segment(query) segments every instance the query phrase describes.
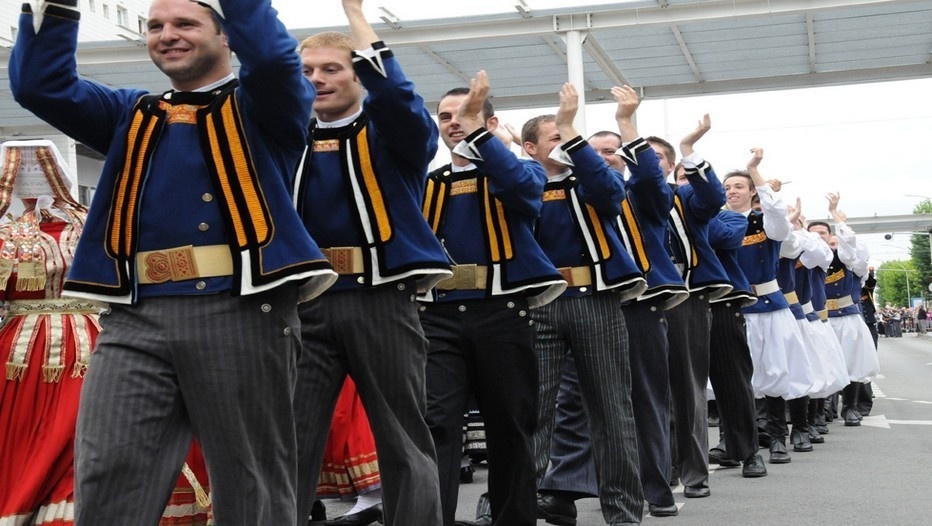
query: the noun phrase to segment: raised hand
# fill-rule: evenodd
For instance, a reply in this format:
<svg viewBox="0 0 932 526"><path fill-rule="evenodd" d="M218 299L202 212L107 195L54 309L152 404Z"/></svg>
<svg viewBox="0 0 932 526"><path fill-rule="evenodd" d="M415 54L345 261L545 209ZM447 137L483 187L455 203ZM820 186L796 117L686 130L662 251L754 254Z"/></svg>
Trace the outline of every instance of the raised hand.
<svg viewBox="0 0 932 526"><path fill-rule="evenodd" d="M755 147L750 149L752 156L747 165L748 169L754 168L758 167L763 158L764 150L758 147Z"/></svg>
<svg viewBox="0 0 932 526"><path fill-rule="evenodd" d="M636 90L627 85L619 87L613 86L610 91L618 104L615 115L616 121L621 119L630 120L638 107L640 102Z"/></svg>
<svg viewBox="0 0 932 526"><path fill-rule="evenodd" d="M457 111L457 120L467 135L483 127L484 123L482 116L482 108L488 94L490 87L488 76L485 70L480 70L475 77L470 80L470 86L469 91Z"/></svg>
<svg viewBox="0 0 932 526"><path fill-rule="evenodd" d="M704 114L703 118L698 123L697 128L682 138L680 144L680 150L683 157L688 156L694 152L693 146L711 129L711 120L709 114Z"/></svg>

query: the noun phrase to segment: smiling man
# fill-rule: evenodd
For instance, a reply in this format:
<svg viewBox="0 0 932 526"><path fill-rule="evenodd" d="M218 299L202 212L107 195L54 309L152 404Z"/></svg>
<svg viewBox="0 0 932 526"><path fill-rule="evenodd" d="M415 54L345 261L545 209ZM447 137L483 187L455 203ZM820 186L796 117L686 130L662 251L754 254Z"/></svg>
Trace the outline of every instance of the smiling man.
<svg viewBox="0 0 932 526"><path fill-rule="evenodd" d="M152 60L171 81L172 89L156 96L136 89L113 89L78 77L75 54L80 14L77 0L40 1L34 13L26 2L10 67L11 88L18 103L63 132L108 157L62 295L105 301L111 306L100 318L102 329L83 387L75 440L76 525L157 524L195 436L207 461L215 519L218 524L295 524L297 441L292 403L300 341L296 302L317 295L337 277L294 211L287 182L303 151L312 95L294 51L296 44L267 0L210 0L211 8L186 0L153 0L148 17L147 45ZM236 51L241 65L238 80L233 74L230 50Z"/></svg>
<svg viewBox="0 0 932 526"><path fill-rule="evenodd" d="M300 307L304 351L299 361L298 386L295 398L299 435L299 522L309 514L337 394L347 374L354 380L370 421L377 447L385 525L439 524L440 503L434 447L424 418L426 341L418 320L416 296L451 274L445 253L421 214L420 200L426 183L428 165L436 153L438 130L415 87L405 76L391 50L382 43L362 14L362 0L342 0L351 34L327 32L310 36L302 42L299 51L305 77L317 92L307 151L295 186L297 206L307 229L318 240L340 276L332 291ZM339 525L368 524L379 516L377 510L359 509L340 518Z"/></svg>

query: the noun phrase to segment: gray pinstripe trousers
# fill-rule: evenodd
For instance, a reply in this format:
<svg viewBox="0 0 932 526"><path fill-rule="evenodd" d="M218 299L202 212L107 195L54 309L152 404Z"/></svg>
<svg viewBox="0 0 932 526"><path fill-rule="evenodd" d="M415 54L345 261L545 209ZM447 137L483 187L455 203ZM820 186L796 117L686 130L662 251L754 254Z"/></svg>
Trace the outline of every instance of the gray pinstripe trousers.
<svg viewBox="0 0 932 526"><path fill-rule="evenodd" d="M80 526L144 526L158 524L194 436L198 438L207 462L216 525L294 524L295 518L296 446L292 402L299 339L295 289L287 285L267 293L238 297L222 294L146 298L134 306L115 305L100 320L102 328L84 383L78 418L76 445L76 524Z"/></svg>
<svg viewBox="0 0 932 526"><path fill-rule="evenodd" d="M564 359L567 353L572 352L577 366L580 387L588 416L594 458L599 481L600 501L604 518L609 523L639 523L643 513L643 495L640 483L636 434L631 397L631 383L626 329L618 296L611 293L600 293L588 296L560 298L531 312L538 330L536 348L539 362L538 423L533 439L538 480L542 480L549 458L556 396L559 388Z"/></svg>
<svg viewBox="0 0 932 526"><path fill-rule="evenodd" d="M305 526L312 504L335 403L347 373L353 378L369 419L376 444L383 494L385 526L436 526L441 524L439 482L434 445L424 417L426 406L425 368L428 343L421 328L415 298L416 290L413 279L372 288L330 292L299 306L304 348L300 358L295 403L299 442L298 517L296 525Z"/></svg>

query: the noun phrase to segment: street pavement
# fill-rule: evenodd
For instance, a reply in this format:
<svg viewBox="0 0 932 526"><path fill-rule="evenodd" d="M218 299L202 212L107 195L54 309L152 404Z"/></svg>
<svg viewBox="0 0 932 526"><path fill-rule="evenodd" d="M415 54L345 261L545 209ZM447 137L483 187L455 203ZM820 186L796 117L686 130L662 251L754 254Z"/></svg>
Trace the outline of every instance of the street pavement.
<svg viewBox="0 0 932 526"><path fill-rule="evenodd" d="M791 464L767 465L769 476L758 479L743 479L739 468L711 468L710 480L711 496L703 499L685 499L680 485L673 491L680 510L677 517L657 518L648 516L645 505L644 523L682 525L824 526L843 525L932 525L932 358L932 336L906 334L901 338L879 339L881 373L873 382L875 401L873 410L860 427L844 427L841 421L832 422L824 444L816 444L810 453L791 452ZM478 497L486 490L487 468L480 464L471 483L461 485L456 519L473 519ZM577 500L579 526L604 526L598 499ZM328 501L329 516L334 517L349 508L348 504ZM710 437L717 442L718 428L710 428ZM767 450L760 450L766 462Z"/></svg>

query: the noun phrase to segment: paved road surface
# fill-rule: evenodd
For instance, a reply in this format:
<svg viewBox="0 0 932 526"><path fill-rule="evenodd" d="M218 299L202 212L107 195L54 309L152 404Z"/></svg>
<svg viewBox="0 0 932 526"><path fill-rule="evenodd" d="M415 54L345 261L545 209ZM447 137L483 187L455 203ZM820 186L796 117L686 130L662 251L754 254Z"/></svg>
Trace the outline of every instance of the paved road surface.
<svg viewBox="0 0 932 526"><path fill-rule="evenodd" d="M875 403L871 416L866 417L861 427L845 427L838 421L832 423L824 444L816 444L812 453L792 453L792 463L768 466L769 476L758 479L743 479L738 468L715 469L710 476L711 497L703 499L684 499L681 485L673 491L681 513L673 518L652 518L645 512L644 523L649 524L691 525L818 526L847 525L932 525L932 336L907 335L902 338L880 339L879 349L882 372L874 381ZM486 488L487 470L482 466L476 471L474 483L461 485L457 519L472 519L477 498ZM577 501L579 526L596 526L605 524L596 498ZM344 503L329 502L328 507L331 518L348 508ZM717 439L717 429L712 428L710 434Z"/></svg>

